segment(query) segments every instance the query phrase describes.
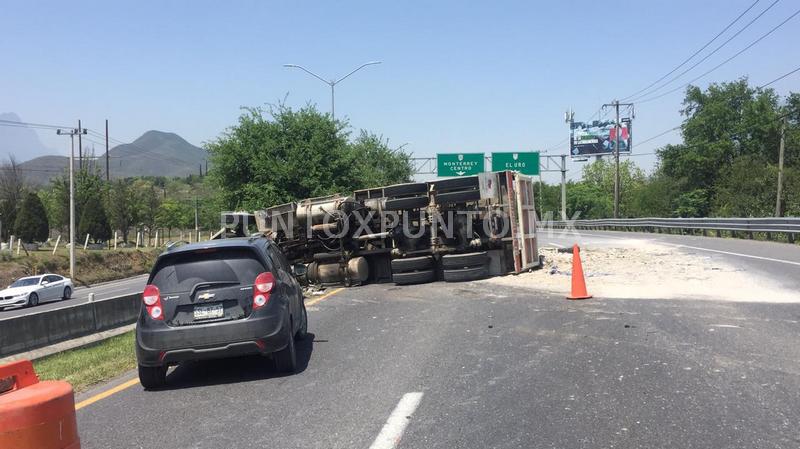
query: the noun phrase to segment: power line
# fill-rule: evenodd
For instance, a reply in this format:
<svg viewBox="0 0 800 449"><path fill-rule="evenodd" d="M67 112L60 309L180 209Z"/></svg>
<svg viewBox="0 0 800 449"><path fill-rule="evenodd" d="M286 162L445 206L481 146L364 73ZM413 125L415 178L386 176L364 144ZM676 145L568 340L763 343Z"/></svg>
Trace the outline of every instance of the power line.
<svg viewBox="0 0 800 449"><path fill-rule="evenodd" d="M25 122L8 120L0 120L0 126L12 126L45 129L71 128L67 126L63 126L44 124Z"/></svg>
<svg viewBox="0 0 800 449"><path fill-rule="evenodd" d="M679 125L674 127L660 133L656 135L641 141L637 143L637 145L641 145L649 142L669 133L673 131L681 129L681 125Z"/></svg>
<svg viewBox="0 0 800 449"><path fill-rule="evenodd" d="M800 71L800 67L797 68L771 81L758 87L760 89L761 89L770 85L787 77L799 71Z"/></svg>
<svg viewBox="0 0 800 449"><path fill-rule="evenodd" d="M709 41L691 55L677 66L657 80L640 90L620 100L624 101L641 93L649 89L663 80L683 66L705 49L729 29L754 7L760 2L760 0L756 0L731 22Z"/></svg>
<svg viewBox="0 0 800 449"><path fill-rule="evenodd" d="M796 16L800 14L800 10L797 10L796 12L751 43L739 51L716 66L697 77L691 80L687 83L662 94L649 98L637 101L640 103L652 101L684 88L690 85L694 82L706 76L729 62L751 48L762 40L770 35Z"/></svg>
<svg viewBox="0 0 800 449"><path fill-rule="evenodd" d="M708 54L695 63L690 67L660 86L645 93L636 96L632 101L636 101L639 99L646 97L655 93L677 80L687 73L695 68L717 52L764 15L768 11L777 4L781 0L775 0L775 1L730 37ZM669 92L668 93L674 92L676 90L680 89L680 87Z"/></svg>

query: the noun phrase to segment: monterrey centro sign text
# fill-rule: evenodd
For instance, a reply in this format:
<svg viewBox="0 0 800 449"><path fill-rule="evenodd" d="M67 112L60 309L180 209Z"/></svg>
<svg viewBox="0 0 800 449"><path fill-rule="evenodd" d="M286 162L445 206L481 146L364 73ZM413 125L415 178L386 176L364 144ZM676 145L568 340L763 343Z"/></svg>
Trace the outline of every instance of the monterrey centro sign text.
<svg viewBox="0 0 800 449"><path fill-rule="evenodd" d="M484 153L441 153L437 155L437 176L442 177L475 175L484 171Z"/></svg>

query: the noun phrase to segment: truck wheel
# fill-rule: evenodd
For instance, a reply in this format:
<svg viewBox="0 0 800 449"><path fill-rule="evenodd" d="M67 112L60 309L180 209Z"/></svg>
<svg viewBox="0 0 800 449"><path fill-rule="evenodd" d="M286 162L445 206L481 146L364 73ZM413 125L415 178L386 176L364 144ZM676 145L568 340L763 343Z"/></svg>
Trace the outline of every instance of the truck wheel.
<svg viewBox="0 0 800 449"><path fill-rule="evenodd" d="M433 259L429 256L419 257L398 259L394 259L391 261L392 273L400 273L418 270L430 270L433 266Z"/></svg>
<svg viewBox="0 0 800 449"><path fill-rule="evenodd" d="M485 265L489 260L487 252L476 252L474 253L458 254L446 255L442 257L442 265L444 269L457 269L481 266Z"/></svg>
<svg viewBox="0 0 800 449"><path fill-rule="evenodd" d="M425 283L434 281L436 278L436 273L432 270L428 270L424 271L420 271L400 273L393 273L393 282L397 285L405 285Z"/></svg>
<svg viewBox="0 0 800 449"><path fill-rule="evenodd" d="M167 367L150 367L138 365L138 375L140 382L145 390L153 390L162 387L166 384L166 377Z"/></svg>
<svg viewBox="0 0 800 449"><path fill-rule="evenodd" d="M488 266L482 266L470 268L453 269L443 270L443 276L445 282L461 282L482 279L488 277L489 273Z"/></svg>

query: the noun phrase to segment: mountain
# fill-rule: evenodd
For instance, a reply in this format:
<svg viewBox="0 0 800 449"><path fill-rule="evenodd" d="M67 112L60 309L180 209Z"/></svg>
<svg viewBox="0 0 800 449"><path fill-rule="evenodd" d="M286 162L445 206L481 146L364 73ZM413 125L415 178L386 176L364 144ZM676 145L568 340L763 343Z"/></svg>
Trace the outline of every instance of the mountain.
<svg viewBox="0 0 800 449"><path fill-rule="evenodd" d="M48 148L41 142L38 135L34 129L20 126L5 126L9 123L3 123L2 121L18 122L22 121L20 117L13 113L0 113L0 146L0 158L2 158L2 162L7 162L10 155L14 155L18 162L28 160L40 156L55 153L56 151Z"/></svg>
<svg viewBox="0 0 800 449"><path fill-rule="evenodd" d="M206 150L192 145L176 134L152 130L146 132L132 143L119 145L110 149L109 156L111 178L146 176L182 177L192 174L198 174L201 163L205 172ZM26 179L36 184L44 184L68 170L68 156L41 156L20 164L21 169L26 170ZM90 163L95 164L100 172L105 176L105 151Z"/></svg>

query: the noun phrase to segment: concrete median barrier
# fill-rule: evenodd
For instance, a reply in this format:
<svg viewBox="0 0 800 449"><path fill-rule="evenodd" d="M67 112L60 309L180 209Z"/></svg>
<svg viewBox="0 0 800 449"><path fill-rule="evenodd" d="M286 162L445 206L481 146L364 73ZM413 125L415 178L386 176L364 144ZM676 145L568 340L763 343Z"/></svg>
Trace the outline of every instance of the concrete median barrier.
<svg viewBox="0 0 800 449"><path fill-rule="evenodd" d="M91 302L0 320L0 358L36 349L64 341L123 326L135 322L139 313L141 295L137 293Z"/></svg>

